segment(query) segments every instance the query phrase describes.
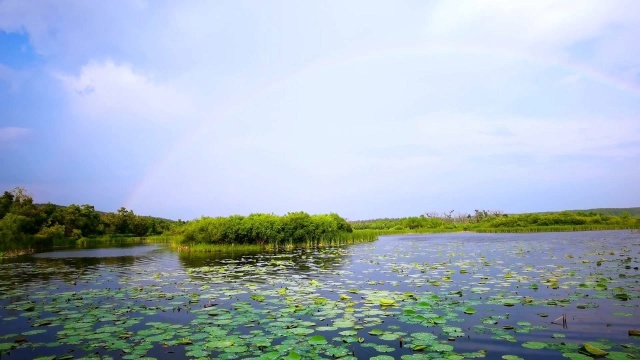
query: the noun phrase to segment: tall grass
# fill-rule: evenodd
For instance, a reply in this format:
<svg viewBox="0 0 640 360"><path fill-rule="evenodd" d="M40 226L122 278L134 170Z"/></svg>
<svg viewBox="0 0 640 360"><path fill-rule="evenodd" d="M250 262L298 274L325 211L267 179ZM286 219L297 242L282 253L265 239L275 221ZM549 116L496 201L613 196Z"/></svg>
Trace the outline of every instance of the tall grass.
<svg viewBox="0 0 640 360"><path fill-rule="evenodd" d="M35 252L35 250L31 248L32 249L20 249L8 250L0 251L0 259L5 258L13 257L27 254L31 254Z"/></svg>
<svg viewBox="0 0 640 360"><path fill-rule="evenodd" d="M142 237L127 235L108 234L108 235L89 237L84 237L77 240L69 239L61 239L54 242L54 247L86 247L106 245L124 245L139 244L162 243L169 243L174 240L179 238L179 236L161 235L146 236Z"/></svg>
<svg viewBox="0 0 640 360"><path fill-rule="evenodd" d="M277 242L269 242L262 244L202 244L191 244L182 242L181 236L175 236L170 240L170 247L180 252L224 252L247 251L253 251L283 249L290 249L298 247L304 247L308 248L319 247L327 247L347 245L376 241L380 235L389 235L391 231L363 230L357 230L350 233L339 233L333 236L324 236L318 239L312 239L302 242L295 242L286 240Z"/></svg>
<svg viewBox="0 0 640 360"><path fill-rule="evenodd" d="M251 244L185 244L178 241L173 241L169 243L171 248L179 252L192 253L215 253L219 252L223 253L232 252L253 252L265 250L269 248L263 245Z"/></svg>

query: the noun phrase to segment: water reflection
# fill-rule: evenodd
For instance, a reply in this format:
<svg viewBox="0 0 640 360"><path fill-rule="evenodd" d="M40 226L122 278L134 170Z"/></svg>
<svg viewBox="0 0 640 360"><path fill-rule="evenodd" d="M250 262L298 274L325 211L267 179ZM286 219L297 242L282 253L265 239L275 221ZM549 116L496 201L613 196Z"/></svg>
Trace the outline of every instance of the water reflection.
<svg viewBox="0 0 640 360"><path fill-rule="evenodd" d="M32 257L40 259L58 259L63 258L67 259L74 258L103 258L126 257L133 257L142 256L161 248L153 245L146 245L144 246L121 247L115 248L105 248L83 249L74 249L46 252L33 254Z"/></svg>
<svg viewBox="0 0 640 360"><path fill-rule="evenodd" d="M340 266L344 264L343 260L350 255L348 251L345 247L333 247L329 248L300 249L284 250L269 250L233 251L206 253L179 252L179 259L182 265L186 268L192 268L206 266L216 266L234 263L247 265L260 263L266 261L288 261L294 263L296 268L302 270L308 270L312 267L325 268Z"/></svg>
<svg viewBox="0 0 640 360"><path fill-rule="evenodd" d="M119 278L125 276L129 269L156 261L155 254L166 250L158 246L146 245L121 248L76 249L46 252L10 258L0 265L0 287L6 291L42 286L48 284L53 284L56 289L64 289L71 285L77 285L80 281L86 286L97 285L92 279L104 276Z"/></svg>

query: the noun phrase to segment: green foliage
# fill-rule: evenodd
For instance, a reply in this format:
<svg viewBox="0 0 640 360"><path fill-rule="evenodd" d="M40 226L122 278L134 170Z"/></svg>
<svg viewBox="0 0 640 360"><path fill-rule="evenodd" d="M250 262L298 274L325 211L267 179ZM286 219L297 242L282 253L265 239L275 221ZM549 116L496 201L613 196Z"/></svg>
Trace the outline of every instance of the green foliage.
<svg viewBox="0 0 640 360"><path fill-rule="evenodd" d="M161 234L175 225L173 221L145 216L134 215L133 211L122 208L116 213L104 213L96 211L92 205L77 205L73 204L65 207L49 203L41 205L34 204L32 197L22 188L16 188L11 191L5 191L0 198L0 251L24 249L38 249L50 247L89 237L97 237L108 235L148 236Z"/></svg>
<svg viewBox="0 0 640 360"><path fill-rule="evenodd" d="M3 195L0 198L0 219L4 217L11 209L14 199L14 194L8 191L4 191Z"/></svg>
<svg viewBox="0 0 640 360"><path fill-rule="evenodd" d="M328 243L342 239L347 239L353 231L346 221L336 214L310 215L304 212L294 212L281 216L270 214L252 214L248 216L235 215L227 217L206 217L187 223L180 228L174 231L182 234L181 244L191 246L202 244L226 245L239 244L250 244L274 246L300 244L315 244Z"/></svg>
<svg viewBox="0 0 640 360"><path fill-rule="evenodd" d="M44 241L51 241L51 243L57 242L57 241L65 239L65 225L56 224L50 227L44 227L35 235Z"/></svg>
<svg viewBox="0 0 640 360"><path fill-rule="evenodd" d="M31 227L32 220L22 215L7 213L0 221L0 239L3 250L20 248L21 245L27 244L29 237L25 231Z"/></svg>
<svg viewBox="0 0 640 360"><path fill-rule="evenodd" d="M570 231L616 229L636 229L640 227L640 218L635 218L627 211L619 212L619 216L611 215L614 209L609 209L608 214L589 211L567 211L551 213L508 214L497 211L476 210L474 214L459 214L453 217L450 212L439 216L433 214L426 216L391 219L381 219L352 222L353 228L359 230L384 230L400 232L414 232L461 231L494 232L530 232L553 231Z"/></svg>
<svg viewBox="0 0 640 360"><path fill-rule="evenodd" d="M84 234L98 234L101 222L101 219L99 213L95 211L94 207L89 205L78 206L78 205L73 204L60 210L61 214L55 214L58 218L58 224L63 224L65 228L65 235L68 237L72 237Z"/></svg>
<svg viewBox="0 0 640 360"><path fill-rule="evenodd" d="M304 212L292 212L282 216L271 214L252 214L248 216L235 215L227 217L204 217L190 222L176 221L136 215L133 211L122 207L115 213L98 212L92 205L77 205L61 206L49 203L41 205L35 204L24 188L17 188L5 192L0 197L0 251L26 249L41 249L77 241L86 242L87 238L104 239L165 235L179 240L180 244L193 248L199 245L253 245L277 247L300 244L311 245L330 244L371 241L382 235L408 233L428 233L457 231L506 232L568 231L614 229L640 229L640 219L637 208L621 209L606 209L603 213L592 210L525 214L505 214L499 211L475 210L474 214L434 213L411 217L348 222L337 214L310 215Z"/></svg>
<svg viewBox="0 0 640 360"><path fill-rule="evenodd" d="M278 244L282 239L282 230L283 232L282 223L277 215L270 214L252 214L243 219L245 229L243 235L249 238L255 239L255 243L260 245L268 243Z"/></svg>
<svg viewBox="0 0 640 360"><path fill-rule="evenodd" d="M634 207L632 208L599 208L583 210L569 210L569 212L580 214L591 213L616 216L621 216L626 213L633 217L640 217L640 207Z"/></svg>
<svg viewBox="0 0 640 360"><path fill-rule="evenodd" d="M586 213L560 212L559 213L539 214L520 214L488 218L479 223L479 228L504 228L527 227L579 226L587 226L602 225L622 228L634 226L635 220L629 216L621 217L596 213Z"/></svg>

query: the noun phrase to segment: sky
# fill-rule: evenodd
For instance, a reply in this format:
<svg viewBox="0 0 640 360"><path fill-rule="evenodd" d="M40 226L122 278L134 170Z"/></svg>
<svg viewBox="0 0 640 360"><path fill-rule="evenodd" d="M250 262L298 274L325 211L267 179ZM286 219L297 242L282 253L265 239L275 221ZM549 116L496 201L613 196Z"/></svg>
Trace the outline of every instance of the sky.
<svg viewBox="0 0 640 360"><path fill-rule="evenodd" d="M351 1L53 1L0 0L0 192L23 186L36 202L90 204L103 211L114 211L123 206L137 214L187 220L203 216L300 211L311 213L335 212L351 220L448 212L471 213L478 208L512 213L640 205L640 8L635 0Z"/></svg>

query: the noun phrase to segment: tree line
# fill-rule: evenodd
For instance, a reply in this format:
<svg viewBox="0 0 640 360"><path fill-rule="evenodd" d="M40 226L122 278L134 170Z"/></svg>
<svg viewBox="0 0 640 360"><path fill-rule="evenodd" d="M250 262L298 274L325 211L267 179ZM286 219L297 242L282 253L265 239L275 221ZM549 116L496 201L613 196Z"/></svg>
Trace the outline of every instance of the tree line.
<svg viewBox="0 0 640 360"><path fill-rule="evenodd" d="M116 213L96 211L93 205L75 205L63 206L50 203L44 204L35 204L32 197L22 188L18 187L10 191L5 191L0 198L0 250L20 248L43 248L50 247L65 240L76 240L86 237L92 237L108 235L125 236L145 236L161 234L176 223L170 220L138 215L122 206Z"/></svg>
<svg viewBox="0 0 640 360"><path fill-rule="evenodd" d="M429 213L418 216L388 219L378 219L350 222L354 230L393 230L397 231L418 230L422 229L427 230L465 231L517 229L553 227L573 227L577 229L583 229L636 228L640 227L640 216L635 217L624 211L617 216L593 211L569 211L546 213L507 214L501 211L475 210L474 214L454 214L450 212L441 214Z"/></svg>
<svg viewBox="0 0 640 360"><path fill-rule="evenodd" d="M74 205L36 204L23 188L15 188L0 195L0 251L16 249L38 249L61 245L69 245L70 241L93 237L173 235L182 246L248 244L276 246L302 244L311 245L325 243L373 240L377 235L387 233L469 231L490 232L537 231L557 231L640 228L640 216L634 217L626 211L615 215L593 211L567 211L551 213L506 214L501 211L476 210L471 214L449 212L441 213L428 213L418 216L399 218L390 218L348 222L335 213L316 215L310 215L304 212L291 212L282 216L271 214L234 215L226 217L203 217L189 222L177 221L137 215L131 210L122 207L115 212L100 212L90 205Z"/></svg>

